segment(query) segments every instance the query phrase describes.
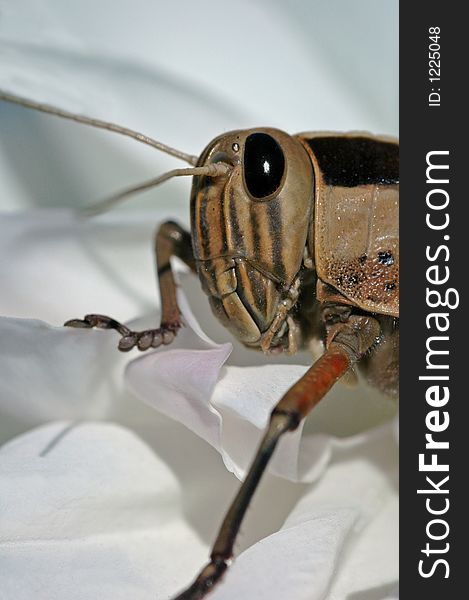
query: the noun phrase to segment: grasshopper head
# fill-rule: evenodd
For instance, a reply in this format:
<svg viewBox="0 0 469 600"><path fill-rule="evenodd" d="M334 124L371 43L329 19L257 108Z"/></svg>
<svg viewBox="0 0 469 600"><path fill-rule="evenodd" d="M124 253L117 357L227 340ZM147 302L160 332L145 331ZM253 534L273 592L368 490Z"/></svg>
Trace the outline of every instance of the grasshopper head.
<svg viewBox="0 0 469 600"><path fill-rule="evenodd" d="M200 278L217 317L247 346L261 346L261 337L269 329L286 299L301 267L311 218L314 193L313 171L308 154L299 140L279 130L267 128L228 132L212 141L199 158L198 166L221 162L232 166L227 173L219 177L194 177L191 198L191 213L193 248ZM273 344L281 344L278 337L273 339Z"/></svg>

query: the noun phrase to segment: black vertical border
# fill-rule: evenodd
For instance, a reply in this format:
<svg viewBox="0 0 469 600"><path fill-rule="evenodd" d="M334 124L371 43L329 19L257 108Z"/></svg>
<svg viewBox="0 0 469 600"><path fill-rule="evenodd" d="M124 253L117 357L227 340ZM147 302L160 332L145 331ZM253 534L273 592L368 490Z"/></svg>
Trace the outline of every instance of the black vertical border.
<svg viewBox="0 0 469 600"><path fill-rule="evenodd" d="M469 218L465 209L469 204L469 182L467 110L469 24L463 14L464 3L428 0L422 3L400 2L400 238L402 271L400 317L401 329L400 458L401 471L400 562L400 595L402 599L448 600L465 597L465 565L468 498L466 478L469 450L469 426L467 414L469 375L468 323L465 313L469 273ZM449 312L450 326L447 333L449 354L440 361L449 363L449 381L450 399L442 411L448 411L450 422L448 429L433 437L450 442L449 449L438 451L438 462L449 464L449 473L432 473L435 483L449 474L449 481L440 487L448 489L448 494L433 494L435 508L444 506L446 497L450 503L448 512L441 516L449 525L448 537L438 542L427 538L426 526L435 516L429 514L425 504L427 496L417 493L417 489L430 488L424 477L432 474L419 472L418 455L425 451L426 415L432 408L426 403L425 392L431 383L417 379L426 372L426 340L436 332L427 328L425 316L434 311L426 304L426 288L430 287L426 279L426 268L437 262L443 270L446 264L451 271L448 283L440 286L441 291L449 287L457 289L460 297L459 307L453 310L441 308L435 310ZM434 232L426 226L426 195L431 187L426 182L426 154L433 150L449 150L449 184L444 186L450 196L448 230ZM440 27L440 82L429 82L429 27ZM445 252L433 264L427 260L426 247L436 248L445 243L450 251L449 261L444 260ZM418 573L419 561L424 558L427 574L438 557L449 561L449 578L444 564L438 564L432 577L424 578ZM429 106L428 97L432 87L440 90L441 106ZM428 541L433 548L442 550L448 542L448 552L427 556L422 552ZM433 527L433 533L444 532L442 525Z"/></svg>

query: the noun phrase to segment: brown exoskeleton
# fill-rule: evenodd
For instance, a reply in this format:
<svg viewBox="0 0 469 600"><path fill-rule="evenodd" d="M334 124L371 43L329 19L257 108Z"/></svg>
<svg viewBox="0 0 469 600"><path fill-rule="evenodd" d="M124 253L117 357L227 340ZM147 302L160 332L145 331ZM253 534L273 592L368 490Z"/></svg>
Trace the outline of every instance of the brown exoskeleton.
<svg viewBox="0 0 469 600"><path fill-rule="evenodd" d="M318 339L324 342L325 352L279 401L272 412L269 425L247 475L227 513L212 548L210 559L191 586L176 598L180 599L201 599L222 576L233 553L234 543L250 500L281 435L295 428L341 377L357 368L373 386L390 395L397 396L399 347L398 142L362 133L308 133L291 136L277 129L263 128L226 133L213 140L198 158L179 152L140 134L109 123L75 115L1 92L1 99L128 135L189 162L194 168L177 169L113 197L97 208L106 207L134 192L156 185L175 175L194 175L191 194L191 233L171 221L160 225L156 237L156 256L162 308L161 327L136 333L110 317L93 314L66 322L66 326L113 329L120 333L119 350L126 351L136 346L142 351L172 342L182 324L170 260L173 255L183 260L199 277L215 314L245 346L268 353L293 352Z"/></svg>

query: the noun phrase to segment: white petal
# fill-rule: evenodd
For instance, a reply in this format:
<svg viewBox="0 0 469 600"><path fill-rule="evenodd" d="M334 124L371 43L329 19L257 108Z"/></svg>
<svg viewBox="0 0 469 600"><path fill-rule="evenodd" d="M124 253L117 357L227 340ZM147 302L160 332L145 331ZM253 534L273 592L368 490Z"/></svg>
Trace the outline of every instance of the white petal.
<svg viewBox="0 0 469 600"><path fill-rule="evenodd" d="M326 593L342 547L356 517L353 511L326 511L295 527L281 530L244 552L236 561L226 579L226 584L220 587L213 595L214 600L225 600L241 597L251 597L261 600L268 600L272 598L295 598L295 600L314 600L324 598Z"/></svg>
<svg viewBox="0 0 469 600"><path fill-rule="evenodd" d="M150 355L134 361L128 366L126 374L128 378L130 390L163 413L181 422L216 448L220 447L219 440L220 416L210 405L211 394L218 377L219 371L230 350L229 346L223 346L218 349L202 350L170 350Z"/></svg>
<svg viewBox="0 0 469 600"><path fill-rule="evenodd" d="M0 587L5 597L23 599L34 597L44 599L127 598L166 598L177 583L181 561L196 568L196 557L202 544L181 518L181 502L178 482L166 466L132 433L115 425L58 423L44 427L14 440L0 450L2 513L0 532Z"/></svg>
<svg viewBox="0 0 469 600"><path fill-rule="evenodd" d="M11 319L0 317L0 410L29 425L59 418L102 418L110 413L113 405L117 400L112 374L120 371L120 363L112 350L115 343L109 333L71 330L67 328L54 328L40 321L24 319Z"/></svg>
<svg viewBox="0 0 469 600"><path fill-rule="evenodd" d="M130 432L112 425L56 423L17 438L0 450L0 484L4 519L0 528L0 553L3 565L9 566L0 573L0 587L12 597L62 598L128 598L131 593L143 598L165 598L174 593L193 577L206 550L186 520L181 519L181 499L177 481L165 465ZM337 452L333 463L319 483L306 491L280 530L243 552L235 561L222 584L214 593L214 598L227 599L245 595L262 599L282 600L286 597L311 599L324 597L343 598L382 590L384 597L394 589L397 575L395 556L397 535L396 448L389 426L364 440L355 451ZM200 507L203 512L219 512L218 497ZM260 501L280 502L281 497L264 498L261 493ZM262 505L254 503L253 512L262 513Z"/></svg>
<svg viewBox="0 0 469 600"><path fill-rule="evenodd" d="M268 422L270 413L283 394L305 371L306 367L299 365L266 364L251 367L223 366L231 350L231 344L216 345L205 337L197 341L194 331L200 329L182 293L179 302L184 307L183 313L188 326L177 340L177 348L167 349L143 356L128 365L125 376L129 389L145 402L159 411L182 423L219 450L227 468L239 478L244 476ZM295 432L285 435L267 468L274 474L293 481L313 481L323 472L334 448L353 448L363 440L366 434L359 433L374 423L380 423L394 413L394 404L379 399L373 392L362 387L355 391L355 397L340 386L334 393L337 406L325 407L329 420L349 402L356 414L356 421L349 423L348 437L341 439L324 433L302 436L304 422ZM364 410L368 411L368 421L364 424L359 417ZM334 404L326 397L324 404ZM310 419L314 424L314 413Z"/></svg>
<svg viewBox="0 0 469 600"><path fill-rule="evenodd" d="M318 484L312 487L300 500L287 519L281 530L251 547L237 558L226 578L226 587L221 586L213 595L216 600L240 597L253 597L266 600L270 598L290 598L310 600L323 598L340 599L369 597L384 598L395 590L398 573L396 560L398 535L397 466L396 457L397 451L390 426L386 426L368 437L353 451L336 452L332 463Z"/></svg>

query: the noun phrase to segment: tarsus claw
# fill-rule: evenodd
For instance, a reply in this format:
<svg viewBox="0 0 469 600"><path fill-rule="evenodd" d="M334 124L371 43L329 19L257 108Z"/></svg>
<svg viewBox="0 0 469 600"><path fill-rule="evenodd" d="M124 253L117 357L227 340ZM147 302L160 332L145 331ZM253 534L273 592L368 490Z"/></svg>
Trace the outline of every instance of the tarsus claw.
<svg viewBox="0 0 469 600"><path fill-rule="evenodd" d="M163 323L159 328L146 330L139 332L132 331L127 327L114 319L103 315L89 314L82 319L72 319L67 321L64 326L79 328L115 329L122 336L117 348L124 352L130 351L136 346L140 351L144 351L150 348L157 348L162 345L167 345L172 342L181 326L181 321L167 323Z"/></svg>

